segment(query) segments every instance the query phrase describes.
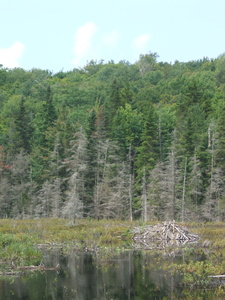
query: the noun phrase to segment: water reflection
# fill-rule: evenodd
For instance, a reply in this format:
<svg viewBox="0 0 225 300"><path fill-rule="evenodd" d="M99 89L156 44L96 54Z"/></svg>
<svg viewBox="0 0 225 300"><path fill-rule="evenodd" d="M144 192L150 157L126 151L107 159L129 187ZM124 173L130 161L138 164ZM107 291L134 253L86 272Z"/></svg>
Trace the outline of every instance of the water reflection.
<svg viewBox="0 0 225 300"><path fill-rule="evenodd" d="M76 299L80 300L123 299L133 299L137 300L148 299L208 299L213 299L212 296L213 291L193 290L180 284L182 279L173 275L169 271L165 271L165 265L172 262L180 263L186 261L185 253L181 248L175 252L169 251L132 250L120 252L105 250L92 252L72 250L68 253L64 253L64 249L51 251L47 250L43 253L43 262L47 269L60 263L60 272L47 270L43 272L37 271L24 273L17 277L10 276L0 277L0 300L23 299L36 300L49 299L53 300L57 299L68 300ZM205 258L195 256L197 261Z"/></svg>
<svg viewBox="0 0 225 300"><path fill-rule="evenodd" d="M48 267L53 266L60 262L60 270L58 274L56 271L35 272L26 274L22 276L13 278L0 278L0 299L8 300L9 299L30 299L34 300L47 299L77 299L81 300L120 299L172 299L175 291L178 298L179 292L178 285L174 277L170 274L160 270L160 264L162 259L169 259L158 254L153 255L145 251L137 251L125 251L119 254L112 251L82 252L73 251L65 256L61 251L45 253L43 259L44 264Z"/></svg>
<svg viewBox="0 0 225 300"><path fill-rule="evenodd" d="M191 245L197 245L198 243L198 241L191 241L191 242L187 240L175 240L177 239L169 240L164 240L162 239L158 240L140 239L136 239L132 245L132 248L138 250L161 250L169 248L178 249L186 245L190 246Z"/></svg>

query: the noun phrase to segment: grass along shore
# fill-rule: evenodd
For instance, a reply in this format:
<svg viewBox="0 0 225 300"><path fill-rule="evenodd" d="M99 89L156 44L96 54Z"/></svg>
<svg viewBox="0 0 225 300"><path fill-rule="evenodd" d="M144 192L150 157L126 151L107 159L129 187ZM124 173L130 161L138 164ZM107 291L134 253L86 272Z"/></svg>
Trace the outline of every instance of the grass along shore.
<svg viewBox="0 0 225 300"><path fill-rule="evenodd" d="M63 247L67 248L72 247L78 249L78 250L87 249L92 251L101 248L123 247L131 238L130 228L132 228L132 224L130 222L109 220L108 221L102 220L98 221L94 220L77 220L76 225L71 225L70 221L63 219L43 219L23 220L1 219L0 224L0 267L5 263L13 262L17 265L38 264L40 263L42 254L40 249L45 248Z"/></svg>
<svg viewBox="0 0 225 300"><path fill-rule="evenodd" d="M60 247L65 251L72 248L78 251L82 250L93 251L105 251L112 250L121 251L133 249L132 230L135 226L155 225L157 223L143 223L140 221L131 222L122 220L99 220L87 219L77 220L76 225L71 225L70 220L60 219L44 219L20 220L2 219L0 222L0 274L5 271L10 269L13 264L19 267L24 266L39 266L42 260L42 252L43 248L52 249ZM178 250L174 249L174 255L181 251L184 258L179 264L172 261L167 261L163 267L176 275L178 273L184 275L184 284L195 284L197 287L203 284L207 284L209 276L214 275L219 275L225 273L225 223L208 223L200 224L192 223L190 224L182 224L191 232L200 236L198 244L194 246L186 244ZM171 255L171 246L167 252L166 248L162 250L164 256L166 252ZM225 293L224 288L220 288L220 293ZM153 250L156 252L161 250Z"/></svg>

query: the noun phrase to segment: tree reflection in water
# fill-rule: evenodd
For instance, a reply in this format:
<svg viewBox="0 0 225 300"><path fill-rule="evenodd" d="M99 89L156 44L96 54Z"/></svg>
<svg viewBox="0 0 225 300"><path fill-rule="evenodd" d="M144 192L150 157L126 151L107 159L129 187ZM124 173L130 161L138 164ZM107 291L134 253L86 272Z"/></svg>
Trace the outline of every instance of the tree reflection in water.
<svg viewBox="0 0 225 300"><path fill-rule="evenodd" d="M161 266L169 260L175 261L183 259L182 255L165 255L157 251L154 252L146 250L129 250L117 253L114 251L104 250L92 252L78 252L74 250L69 253L65 254L59 251L47 252L44 254L43 261L46 267L60 264L60 272L51 271L27 273L23 276L12 278L0 278L0 299L4 300L13 299L30 299L34 300L47 299L58 299L67 300L76 299L80 300L121 299L182 299L182 289L179 284L181 279L176 277L169 272L164 270Z"/></svg>

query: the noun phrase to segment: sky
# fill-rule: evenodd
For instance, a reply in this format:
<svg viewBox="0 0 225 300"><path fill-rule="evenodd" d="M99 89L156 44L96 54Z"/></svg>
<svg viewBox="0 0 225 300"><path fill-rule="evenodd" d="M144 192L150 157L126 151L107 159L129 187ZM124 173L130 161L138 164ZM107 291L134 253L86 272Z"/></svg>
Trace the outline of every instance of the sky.
<svg viewBox="0 0 225 300"><path fill-rule="evenodd" d="M6 68L13 68L18 67L28 70L35 68L52 71L54 73L61 71L69 71L75 68L83 68L90 60L98 61L102 60L106 63L113 59L116 63L123 60L135 63L139 58L140 54L157 53L159 57L158 61L173 63L177 60L183 62L205 58L216 58L225 52L225 0L219 0L106 0L1 0L0 35L0 63Z"/></svg>

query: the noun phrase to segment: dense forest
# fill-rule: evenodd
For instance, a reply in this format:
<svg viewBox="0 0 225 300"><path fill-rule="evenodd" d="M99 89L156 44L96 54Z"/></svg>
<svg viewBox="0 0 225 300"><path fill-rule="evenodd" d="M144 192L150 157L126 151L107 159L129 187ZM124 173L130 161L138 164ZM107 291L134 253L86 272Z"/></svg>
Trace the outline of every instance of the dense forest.
<svg viewBox="0 0 225 300"><path fill-rule="evenodd" d="M55 73L46 70L34 69L27 71L21 68L9 69L0 67L0 218L38 218L61 217L68 218L75 222L75 218L115 218L152 220L201 221L221 221L225 219L225 55L212 59L205 58L184 63L177 61L173 63L160 62L157 53L151 53L139 56L139 60L133 64L126 61L115 62L89 61L85 67L66 72L62 71Z"/></svg>

